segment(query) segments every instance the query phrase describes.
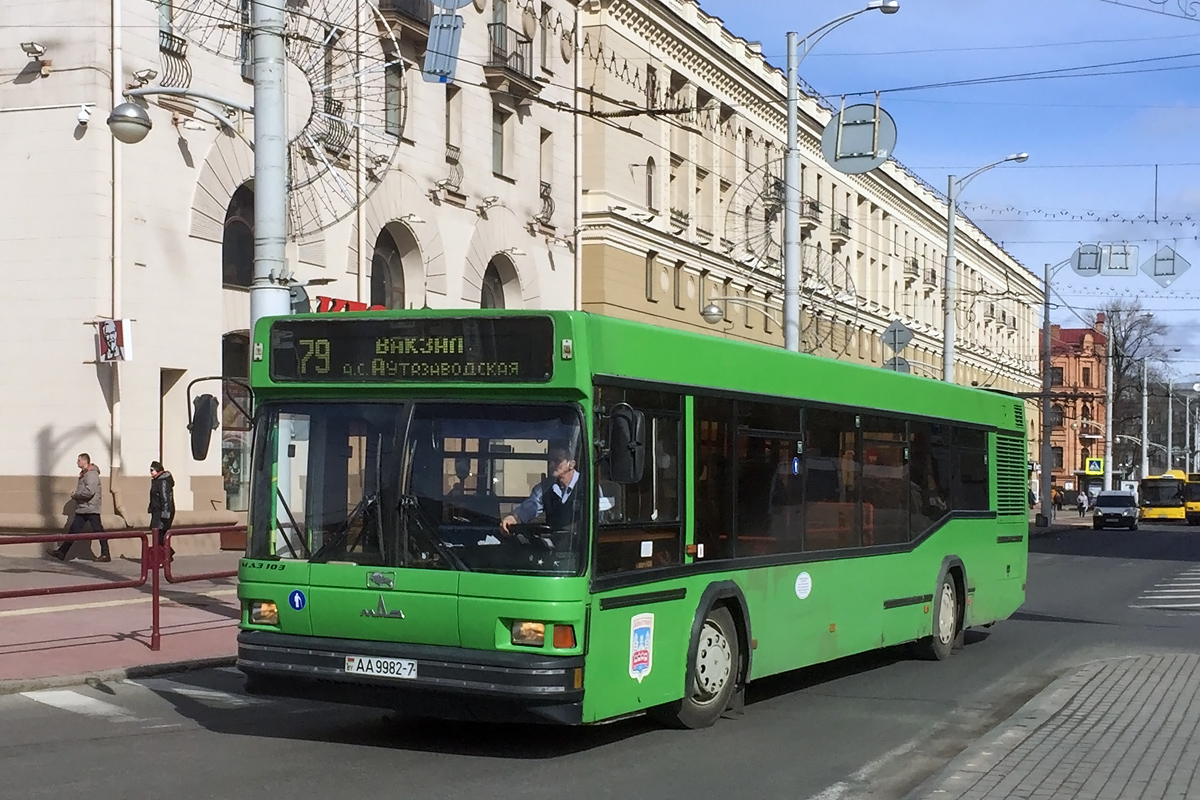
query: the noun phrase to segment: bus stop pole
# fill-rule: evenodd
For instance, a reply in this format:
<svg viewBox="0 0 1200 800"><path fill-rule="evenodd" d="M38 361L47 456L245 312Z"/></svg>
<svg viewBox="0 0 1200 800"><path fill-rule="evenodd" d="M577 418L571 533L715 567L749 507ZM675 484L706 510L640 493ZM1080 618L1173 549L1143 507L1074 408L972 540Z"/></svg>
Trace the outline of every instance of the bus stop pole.
<svg viewBox="0 0 1200 800"><path fill-rule="evenodd" d="M150 648L153 651L159 651L161 646L160 623L160 575L162 548L159 543L160 532L158 528L151 529L149 551L150 568L152 573L152 624Z"/></svg>

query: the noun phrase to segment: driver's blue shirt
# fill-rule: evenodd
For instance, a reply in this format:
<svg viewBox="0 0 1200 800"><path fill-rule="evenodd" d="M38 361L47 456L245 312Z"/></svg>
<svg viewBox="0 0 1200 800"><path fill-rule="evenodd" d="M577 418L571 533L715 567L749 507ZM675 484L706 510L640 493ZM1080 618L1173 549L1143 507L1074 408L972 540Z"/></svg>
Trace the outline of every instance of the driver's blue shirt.
<svg viewBox="0 0 1200 800"><path fill-rule="evenodd" d="M530 497L513 509L513 515L522 523L528 523L544 513L544 494L549 486L563 504L567 503L573 494L579 477L579 472L575 470L567 487L563 487L552 477L541 481L532 491Z"/></svg>

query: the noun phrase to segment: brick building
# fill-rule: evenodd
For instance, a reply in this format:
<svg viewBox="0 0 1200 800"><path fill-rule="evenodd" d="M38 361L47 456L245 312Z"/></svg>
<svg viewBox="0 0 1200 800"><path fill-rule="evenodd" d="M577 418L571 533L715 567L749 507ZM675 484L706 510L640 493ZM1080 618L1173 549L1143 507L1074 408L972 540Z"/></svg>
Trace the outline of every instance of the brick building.
<svg viewBox="0 0 1200 800"><path fill-rule="evenodd" d="M1105 315L1099 312L1092 327L1064 328L1057 325L1051 325L1051 346L1052 362L1051 385L1052 398L1050 412L1053 485L1065 490L1070 500L1082 485L1089 487L1093 492L1099 489L1103 476L1087 474L1086 465L1089 458L1103 458L1105 449L1106 382L1106 352Z"/></svg>

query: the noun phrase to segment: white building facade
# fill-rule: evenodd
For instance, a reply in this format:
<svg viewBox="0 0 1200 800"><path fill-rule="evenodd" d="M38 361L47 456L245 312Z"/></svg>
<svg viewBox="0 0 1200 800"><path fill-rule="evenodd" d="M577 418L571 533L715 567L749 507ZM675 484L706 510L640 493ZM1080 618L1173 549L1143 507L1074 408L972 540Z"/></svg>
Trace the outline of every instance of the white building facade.
<svg viewBox="0 0 1200 800"><path fill-rule="evenodd" d="M144 525L149 461L159 459L174 473L181 522L226 520L246 502L241 480L248 426L227 395L221 444L201 463L191 460L186 427L188 383L200 377L244 377L248 361L249 291L253 267L253 117L212 102L159 94L142 97L154 128L139 145L117 144L103 121L128 88L186 89L245 105L254 103L248 54L225 57L209 52L183 23L190 5L123 0L42 4L0 0L0 14L9 21L0 44L0 185L0 289L13 335L0 360L6 390L0 400L0 529L61 528L69 510L77 453L88 452L102 470L107 525ZM381 0L378 29L358 25L355 45L385 67L380 122L364 135L374 153L395 152L382 168L356 167L340 187L326 175L324 190L363 199L337 220L294 213L287 264L312 306L381 306L389 308L571 308L577 306L576 227L575 9L572 0L475 0L459 12L465 21L457 72L449 84L423 80L421 72L433 9L428 0ZM289 112L295 127L303 126L308 108L331 109L319 64L288 65ZM97 322L124 319L132 358L115 364L98 361ZM315 164L333 150L307 154ZM206 106L225 118L217 126Z"/></svg>

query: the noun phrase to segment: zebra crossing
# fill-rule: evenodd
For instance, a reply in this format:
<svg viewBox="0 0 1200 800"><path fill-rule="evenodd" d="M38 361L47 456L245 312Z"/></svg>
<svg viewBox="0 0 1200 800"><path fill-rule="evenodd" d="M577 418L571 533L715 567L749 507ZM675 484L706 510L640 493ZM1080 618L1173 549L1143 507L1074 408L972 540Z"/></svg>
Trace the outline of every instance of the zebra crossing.
<svg viewBox="0 0 1200 800"><path fill-rule="evenodd" d="M135 727L163 727L155 724L174 714L162 702L174 703L182 700L219 712L280 703L276 700L249 696L241 688L241 672L231 667L171 677L152 677L122 680L105 685L102 689L89 685L75 687L35 690L0 696L0 717L5 710L32 703L38 707L49 708L99 721Z"/></svg>
<svg viewBox="0 0 1200 800"><path fill-rule="evenodd" d="M1181 572L1168 580L1156 584L1142 593L1130 607L1137 608L1187 611L1185 612L1200 613L1200 566Z"/></svg>

